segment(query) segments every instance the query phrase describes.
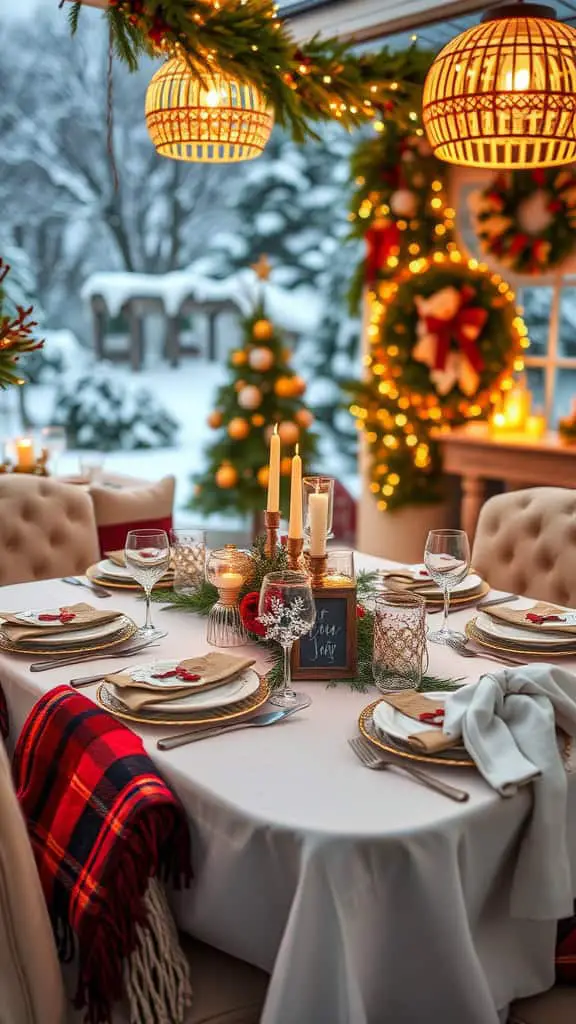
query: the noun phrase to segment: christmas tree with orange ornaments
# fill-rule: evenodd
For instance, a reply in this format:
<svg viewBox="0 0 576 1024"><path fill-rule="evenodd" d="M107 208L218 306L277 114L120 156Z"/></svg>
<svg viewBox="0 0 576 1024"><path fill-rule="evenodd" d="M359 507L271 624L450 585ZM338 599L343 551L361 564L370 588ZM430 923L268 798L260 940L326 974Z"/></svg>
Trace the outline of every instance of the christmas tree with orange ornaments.
<svg viewBox="0 0 576 1024"><path fill-rule="evenodd" d="M228 360L231 378L217 393L216 407L207 420L216 437L206 448L207 465L205 471L196 477L192 507L207 514L218 512L253 514L256 528L258 517L266 506L270 436L276 424L282 447L280 467L280 507L283 514L288 512L291 467L291 459L297 444L306 473L316 452L316 436L311 428L315 418L303 401L306 383L290 366L291 352L278 328L267 318L262 300L250 316L243 321L244 345L230 353Z"/></svg>

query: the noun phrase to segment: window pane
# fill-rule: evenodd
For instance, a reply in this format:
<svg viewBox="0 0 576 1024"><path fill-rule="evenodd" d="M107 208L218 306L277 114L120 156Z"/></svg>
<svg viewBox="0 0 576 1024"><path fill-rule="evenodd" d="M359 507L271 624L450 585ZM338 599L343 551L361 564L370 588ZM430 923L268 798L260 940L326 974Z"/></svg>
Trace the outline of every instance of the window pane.
<svg viewBox="0 0 576 1024"><path fill-rule="evenodd" d="M558 352L561 357L576 357L576 286L572 285L562 289L560 297L560 319Z"/></svg>
<svg viewBox="0 0 576 1024"><path fill-rule="evenodd" d="M527 287L519 290L518 297L519 304L524 307L524 317L528 330L531 344L527 352L528 359L531 355L546 355L548 346L548 337L552 298L552 287Z"/></svg>
<svg viewBox="0 0 576 1024"><path fill-rule="evenodd" d="M537 411L544 412L545 408L545 373L543 368L527 367L526 372L528 387L532 394L532 410Z"/></svg>
<svg viewBox="0 0 576 1024"><path fill-rule="evenodd" d="M559 418L566 416L572 412L572 404L576 397L576 370L562 369L557 369L556 384L554 400L554 426L556 426Z"/></svg>

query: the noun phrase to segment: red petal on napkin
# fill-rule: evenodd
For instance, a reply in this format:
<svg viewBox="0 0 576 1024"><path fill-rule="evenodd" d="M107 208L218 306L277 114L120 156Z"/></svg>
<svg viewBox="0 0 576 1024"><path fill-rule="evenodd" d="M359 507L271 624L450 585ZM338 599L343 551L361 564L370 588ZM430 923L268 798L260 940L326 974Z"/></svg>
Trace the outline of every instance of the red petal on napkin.
<svg viewBox="0 0 576 1024"><path fill-rule="evenodd" d="M157 557L157 552L150 550L142 549L138 552L140 557L146 559Z"/></svg>
<svg viewBox="0 0 576 1024"><path fill-rule="evenodd" d="M423 712L418 716L420 721L428 723L440 725L444 719L444 708L438 708L433 711L427 712Z"/></svg>
<svg viewBox="0 0 576 1024"><path fill-rule="evenodd" d="M60 614L55 614L43 613L38 616L38 621L49 622L60 621L61 617Z"/></svg>
<svg viewBox="0 0 576 1024"><path fill-rule="evenodd" d="M191 673L187 670L185 668L177 667L176 672L177 677L182 680L190 682L197 681L202 677L198 674Z"/></svg>
<svg viewBox="0 0 576 1024"><path fill-rule="evenodd" d="M175 677L177 676L177 670L170 670L163 673L153 673L151 678L158 679L163 679Z"/></svg>
<svg viewBox="0 0 576 1024"><path fill-rule="evenodd" d="M421 576L430 578L430 574L429 571L425 569L422 569L418 571L418 575Z"/></svg>
<svg viewBox="0 0 576 1024"><path fill-rule="evenodd" d="M62 609L58 614L43 613L38 616L38 621L47 622L58 622L64 624L73 620L76 618L76 614Z"/></svg>
<svg viewBox="0 0 576 1024"><path fill-rule="evenodd" d="M525 619L534 624L542 624L548 622L566 622L565 618L555 614L552 614L544 616L528 612L525 617Z"/></svg>

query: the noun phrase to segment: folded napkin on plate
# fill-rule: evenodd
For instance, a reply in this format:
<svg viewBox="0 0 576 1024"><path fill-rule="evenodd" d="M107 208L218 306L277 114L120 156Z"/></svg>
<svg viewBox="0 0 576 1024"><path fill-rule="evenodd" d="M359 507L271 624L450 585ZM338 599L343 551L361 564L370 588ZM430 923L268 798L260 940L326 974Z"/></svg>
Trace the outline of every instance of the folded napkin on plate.
<svg viewBox="0 0 576 1024"><path fill-rule="evenodd" d="M126 566L125 553L123 549L118 550L110 551L105 552L105 557L109 560L114 564L119 567L125 568ZM169 562L172 563L172 555Z"/></svg>
<svg viewBox="0 0 576 1024"><path fill-rule="evenodd" d="M554 665L543 664L503 670L481 677L478 683L466 686L446 697L443 731L455 740L461 739L486 781L503 797L514 795L520 786L533 781L533 802L528 821L523 823L511 894L511 912L514 917L556 921L572 913L572 883L566 831L567 801L567 780L556 738L556 725L572 736L576 735L576 676Z"/></svg>
<svg viewBox="0 0 576 1024"><path fill-rule="evenodd" d="M505 622L537 632L563 632L576 634L576 612L551 603L540 601L525 609L512 608L505 605L500 605L484 609L486 613L496 620Z"/></svg>
<svg viewBox="0 0 576 1024"><path fill-rule="evenodd" d="M47 635L58 634L107 623L122 615L120 611L106 610L99 610L85 603L79 603L72 605L61 606L59 610L62 614L61 618L52 621L46 620L46 625L40 625L31 619L28 623L18 618L15 613L0 612L0 619L3 619L2 633L13 642L24 640L40 638Z"/></svg>
<svg viewBox="0 0 576 1024"><path fill-rule="evenodd" d="M127 673L106 676L106 682L113 684L122 691L122 700L132 710L138 711L150 704L168 702L225 684L253 665L255 659L238 657L220 652L213 652L206 655L182 660L177 667L192 676L197 676L197 679L159 678L158 683L145 681L135 680Z"/></svg>
<svg viewBox="0 0 576 1024"><path fill-rule="evenodd" d="M440 752L455 746L461 746L461 740L446 736L442 730L444 699L436 701L427 699L424 695L413 690L398 692L383 695L382 699L390 705L409 717L419 721L428 722L431 726L430 730L412 734L406 738L411 747L419 752L432 754Z"/></svg>

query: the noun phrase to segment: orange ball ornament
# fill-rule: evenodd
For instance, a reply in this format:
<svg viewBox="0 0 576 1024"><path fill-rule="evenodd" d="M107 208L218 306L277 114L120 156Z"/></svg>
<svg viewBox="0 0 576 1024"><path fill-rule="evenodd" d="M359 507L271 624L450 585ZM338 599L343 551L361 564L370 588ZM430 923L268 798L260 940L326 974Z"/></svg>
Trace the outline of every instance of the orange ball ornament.
<svg viewBox="0 0 576 1024"><path fill-rule="evenodd" d="M258 470L257 475L257 480L261 487L265 488L268 486L269 476L269 466L263 466Z"/></svg>
<svg viewBox="0 0 576 1024"><path fill-rule="evenodd" d="M241 391L245 386L246 388L246 381L242 380L239 380L234 383L234 388L236 392L237 392Z"/></svg>
<svg viewBox="0 0 576 1024"><path fill-rule="evenodd" d="M291 469L292 461L290 457L286 457L281 459L280 464L280 472L281 476L289 477L291 474Z"/></svg>
<svg viewBox="0 0 576 1024"><path fill-rule="evenodd" d="M227 464L223 464L216 472L215 479L217 486L223 489L229 489L234 487L238 480L238 474L235 468L231 465Z"/></svg>
<svg viewBox="0 0 576 1024"><path fill-rule="evenodd" d="M257 413L252 416L251 419L252 425L259 428L265 425L265 419L262 415Z"/></svg>
<svg viewBox="0 0 576 1024"><path fill-rule="evenodd" d="M236 350L231 353L230 359L233 366L237 367L245 365L248 361L248 357L247 353L243 350Z"/></svg>
<svg viewBox="0 0 576 1024"><path fill-rule="evenodd" d="M291 421L282 421L278 427L278 433L282 442L283 443L288 445L295 444L298 440L300 431L298 425Z"/></svg>
<svg viewBox="0 0 576 1024"><path fill-rule="evenodd" d="M306 383L301 377L296 375L292 379L292 395L298 397L304 394L306 390Z"/></svg>
<svg viewBox="0 0 576 1024"><path fill-rule="evenodd" d="M235 417L228 423L228 433L231 438L237 440L242 440L246 438L250 431L250 427L247 421L241 417Z"/></svg>
<svg viewBox="0 0 576 1024"><path fill-rule="evenodd" d="M315 417L309 409L304 408L297 411L294 418L301 428L309 428L313 424Z"/></svg>
<svg viewBox="0 0 576 1024"><path fill-rule="evenodd" d="M222 415L220 411L216 410L208 415L207 421L208 425L213 429L217 429L221 426L222 422Z"/></svg>
<svg viewBox="0 0 576 1024"><path fill-rule="evenodd" d="M292 377L284 376L279 376L274 384L274 391L278 397L288 398L293 396L293 390Z"/></svg>
<svg viewBox="0 0 576 1024"><path fill-rule="evenodd" d="M273 366L274 360L274 355L271 349L266 347L255 347L250 352L248 356L248 361L251 368L259 372L266 372Z"/></svg>
<svg viewBox="0 0 576 1024"><path fill-rule="evenodd" d="M259 388L254 385L244 385L238 392L238 403L244 410L255 410L262 404L262 393Z"/></svg>
<svg viewBox="0 0 576 1024"><path fill-rule="evenodd" d="M254 338L259 341L266 341L271 339L274 334L274 326L268 319L258 319L253 326L252 333Z"/></svg>

